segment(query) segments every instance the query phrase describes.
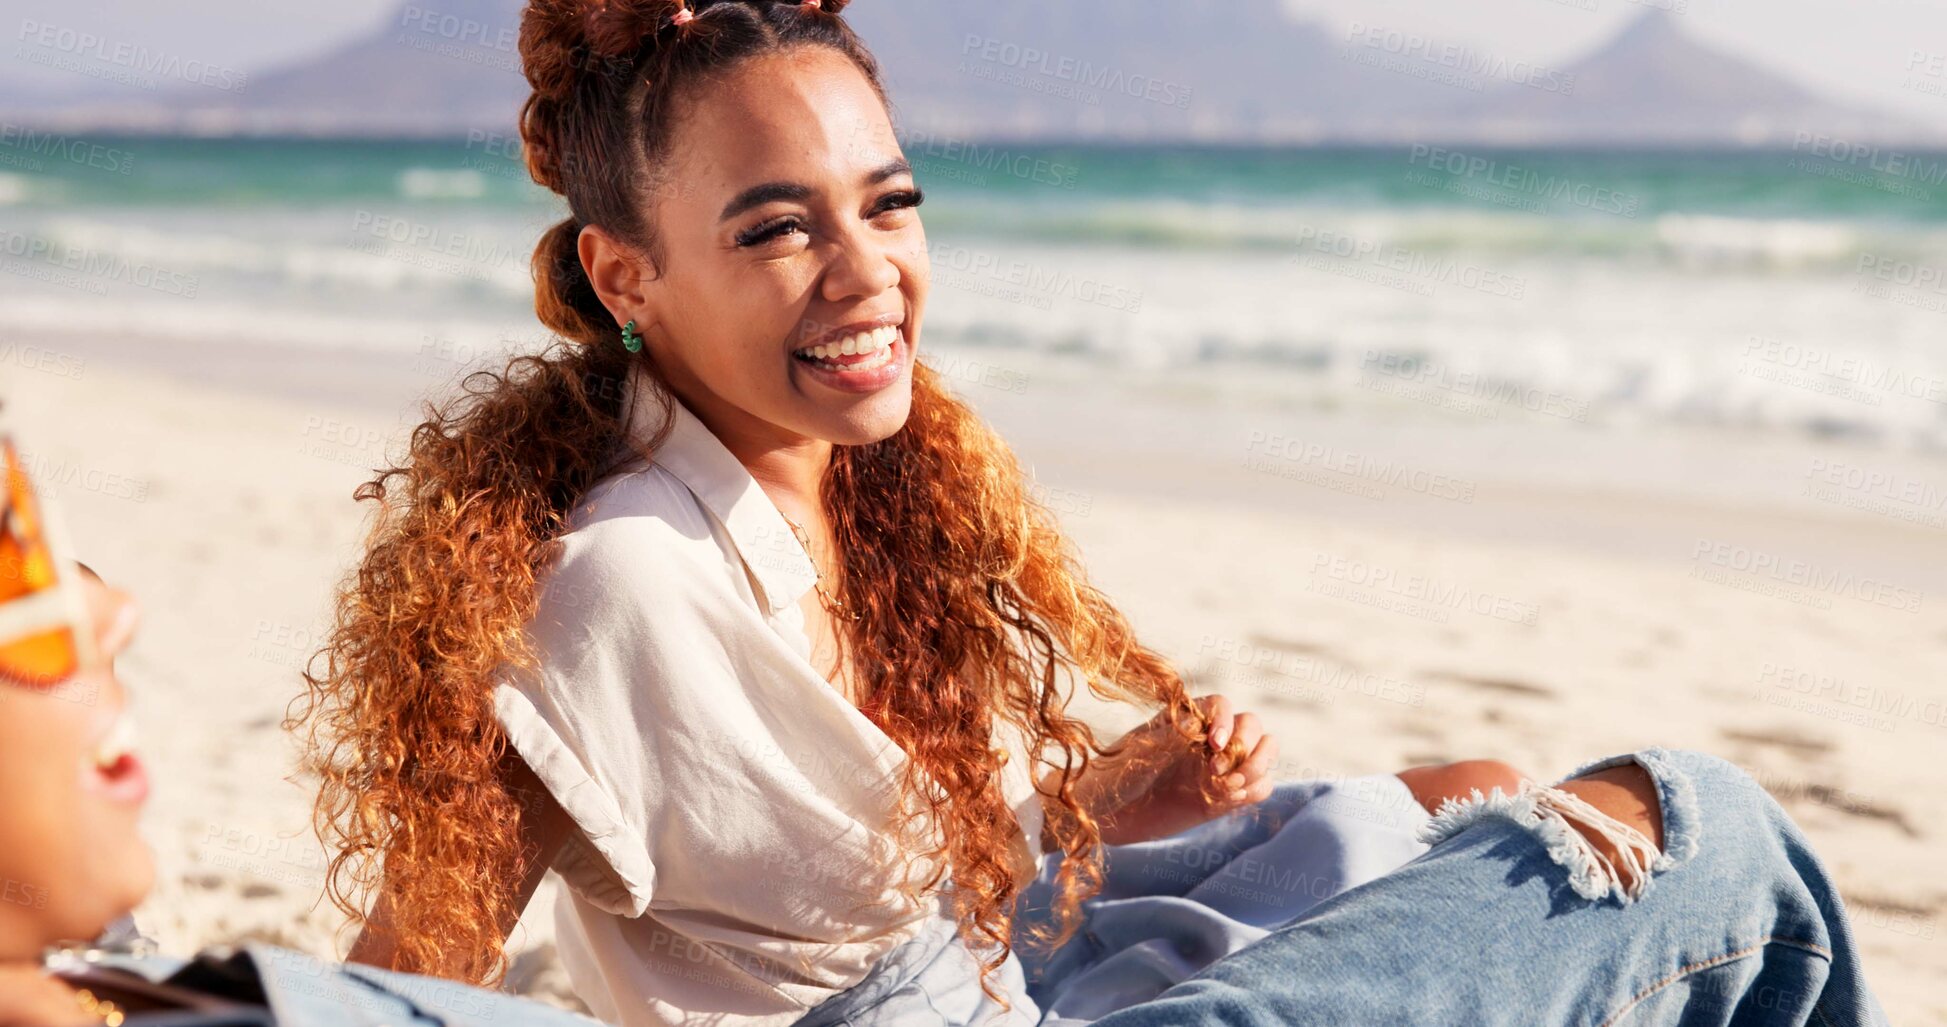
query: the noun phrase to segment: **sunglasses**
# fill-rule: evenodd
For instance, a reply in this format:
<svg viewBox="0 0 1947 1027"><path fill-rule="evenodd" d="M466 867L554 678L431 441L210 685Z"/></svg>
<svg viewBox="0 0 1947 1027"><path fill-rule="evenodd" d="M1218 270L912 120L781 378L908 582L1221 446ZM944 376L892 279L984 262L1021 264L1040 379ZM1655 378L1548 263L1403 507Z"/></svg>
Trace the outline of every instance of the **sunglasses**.
<svg viewBox="0 0 1947 1027"><path fill-rule="evenodd" d="M43 689L58 687L95 661L94 640L74 561L65 558L47 511L37 496L10 437L0 436L0 458L4 459L4 490L0 490L0 683Z"/></svg>

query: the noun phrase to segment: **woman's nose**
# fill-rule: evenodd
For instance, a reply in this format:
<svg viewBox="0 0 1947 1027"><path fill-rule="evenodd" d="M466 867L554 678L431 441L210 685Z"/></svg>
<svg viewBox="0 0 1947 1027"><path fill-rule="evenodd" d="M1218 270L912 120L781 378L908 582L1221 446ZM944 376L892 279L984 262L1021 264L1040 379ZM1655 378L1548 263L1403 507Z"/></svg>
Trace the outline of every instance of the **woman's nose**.
<svg viewBox="0 0 1947 1027"><path fill-rule="evenodd" d="M89 612L95 635L96 648L104 660L112 660L127 648L135 633L139 620L139 608L134 598L127 593L107 586L96 581L89 581L86 587Z"/></svg>
<svg viewBox="0 0 1947 1027"><path fill-rule="evenodd" d="M839 241L835 258L826 273L823 286L824 300L835 301L877 296L897 286L901 277L900 268L890 258L887 248L875 238L854 234Z"/></svg>

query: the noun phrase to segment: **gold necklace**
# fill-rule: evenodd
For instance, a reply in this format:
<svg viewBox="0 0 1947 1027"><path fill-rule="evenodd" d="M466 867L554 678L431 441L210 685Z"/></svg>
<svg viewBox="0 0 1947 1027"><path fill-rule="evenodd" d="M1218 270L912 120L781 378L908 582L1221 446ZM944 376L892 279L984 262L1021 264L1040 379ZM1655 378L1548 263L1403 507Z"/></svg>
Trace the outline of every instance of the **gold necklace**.
<svg viewBox="0 0 1947 1027"><path fill-rule="evenodd" d="M784 517L814 568L815 577L814 588L824 609L831 615L837 618L855 622L859 620L859 614L849 609L838 599L830 594L825 586L823 572L816 559L807 532L800 524L780 511L780 515Z"/></svg>
<svg viewBox="0 0 1947 1027"><path fill-rule="evenodd" d="M77 1001L84 1014L97 1020L108 1027L121 1027L125 1020L125 1013L114 1003L96 997L92 992L86 989L76 989L75 995Z"/></svg>

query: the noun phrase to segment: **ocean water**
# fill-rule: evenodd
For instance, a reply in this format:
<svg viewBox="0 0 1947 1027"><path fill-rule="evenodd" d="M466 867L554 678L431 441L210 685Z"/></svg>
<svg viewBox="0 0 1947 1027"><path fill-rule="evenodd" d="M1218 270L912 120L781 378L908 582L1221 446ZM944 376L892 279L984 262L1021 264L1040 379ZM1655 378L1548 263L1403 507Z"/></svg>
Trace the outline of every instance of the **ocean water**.
<svg viewBox="0 0 1947 1027"><path fill-rule="evenodd" d="M1225 403L1240 395L1261 403L1555 427L1684 426L1803 435L1928 454L1947 452L1947 156L1807 147L1797 152L1525 152L1420 148L1320 150L977 146L913 135L903 140L923 183L934 279L927 334L969 385L1000 388L1051 362L1106 384ZM413 352L450 364L538 343L526 262L537 235L563 213L559 200L532 185L508 139L396 142L87 139L17 133L0 139L0 320L11 336L122 333L261 346Z"/></svg>

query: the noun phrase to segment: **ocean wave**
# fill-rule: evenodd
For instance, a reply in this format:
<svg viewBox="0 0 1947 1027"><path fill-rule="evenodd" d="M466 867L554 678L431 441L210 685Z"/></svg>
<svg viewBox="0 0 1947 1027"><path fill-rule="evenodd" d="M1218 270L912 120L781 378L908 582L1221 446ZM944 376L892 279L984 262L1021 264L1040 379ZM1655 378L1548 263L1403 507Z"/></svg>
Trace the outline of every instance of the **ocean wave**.
<svg viewBox="0 0 1947 1027"><path fill-rule="evenodd" d="M531 299L533 285L527 261L531 244L524 239L499 242L492 233L482 233L482 242L459 247L394 240L382 234L356 232L350 219L340 242L316 237L307 241L274 238L267 234L224 234L111 223L71 215L44 220L35 233L51 244L102 259L121 261L163 269L178 275L242 283L265 282L294 289L333 286L393 292L420 290L463 296L485 292L511 300Z"/></svg>
<svg viewBox="0 0 1947 1027"><path fill-rule="evenodd" d="M9 206L26 202L32 192L29 181L25 176L8 173L0 173L0 206Z"/></svg>
<svg viewBox="0 0 1947 1027"><path fill-rule="evenodd" d="M1744 245L1762 256L1737 255L1738 269L1710 276L1619 260L1467 260L1406 265L1382 257L1268 261L1259 256L1194 253L1171 259L1091 248L1077 252L1052 246L1018 251L1022 263L983 278L937 270L926 326L930 339L987 353L1004 365L1012 352L1076 363L1095 376L1171 386L1215 396L1251 393L1270 403L1315 407L1368 407L1426 416L1533 422L1542 427L1591 424L1696 425L1778 432L1922 451L1947 451L1947 353L1936 345L1942 321L1861 291L1854 273L1772 274L1769 266L1830 262L1845 243L1819 234L1782 230ZM1659 245L1714 254L1725 226L1680 226ZM1387 220L1360 226L1378 236Z"/></svg>
<svg viewBox="0 0 1947 1027"><path fill-rule="evenodd" d="M130 335L188 342L227 342L271 349L350 350L397 356L429 352L435 344L456 339L472 341L456 346L448 342L436 350L443 360L456 351L470 355L484 355L531 344L545 335L529 318L497 321L456 311L444 316L407 315L376 316L369 312L293 311L288 305L241 300L173 302L166 298L136 299L114 305L76 304L60 296L8 296L9 325L21 337L58 338L71 335ZM480 340L512 340L498 345Z"/></svg>
<svg viewBox="0 0 1947 1027"><path fill-rule="evenodd" d="M467 169L441 169L421 167L411 167L400 172L397 177L397 193L403 198L415 200L466 200L483 198L488 192L488 181L479 171Z"/></svg>
<svg viewBox="0 0 1947 1027"><path fill-rule="evenodd" d="M1788 271L1842 267L1862 253L1947 254L1947 229L1932 225L1668 213L1642 219L1595 215L1573 217L1437 208L1365 208L1231 205L1160 199L1047 205L969 203L928 221L929 227L950 234L1072 246L1100 246L1149 251L1268 253L1316 251L1344 257L1390 250L1436 255L1471 253L1508 258L1597 258L1692 268L1727 268Z"/></svg>
<svg viewBox="0 0 1947 1027"><path fill-rule="evenodd" d="M1865 233L1852 224L1791 219L1764 220L1701 215L1664 214L1654 221L1655 241L1684 265L1799 268L1833 267L1848 263L1870 245Z"/></svg>

